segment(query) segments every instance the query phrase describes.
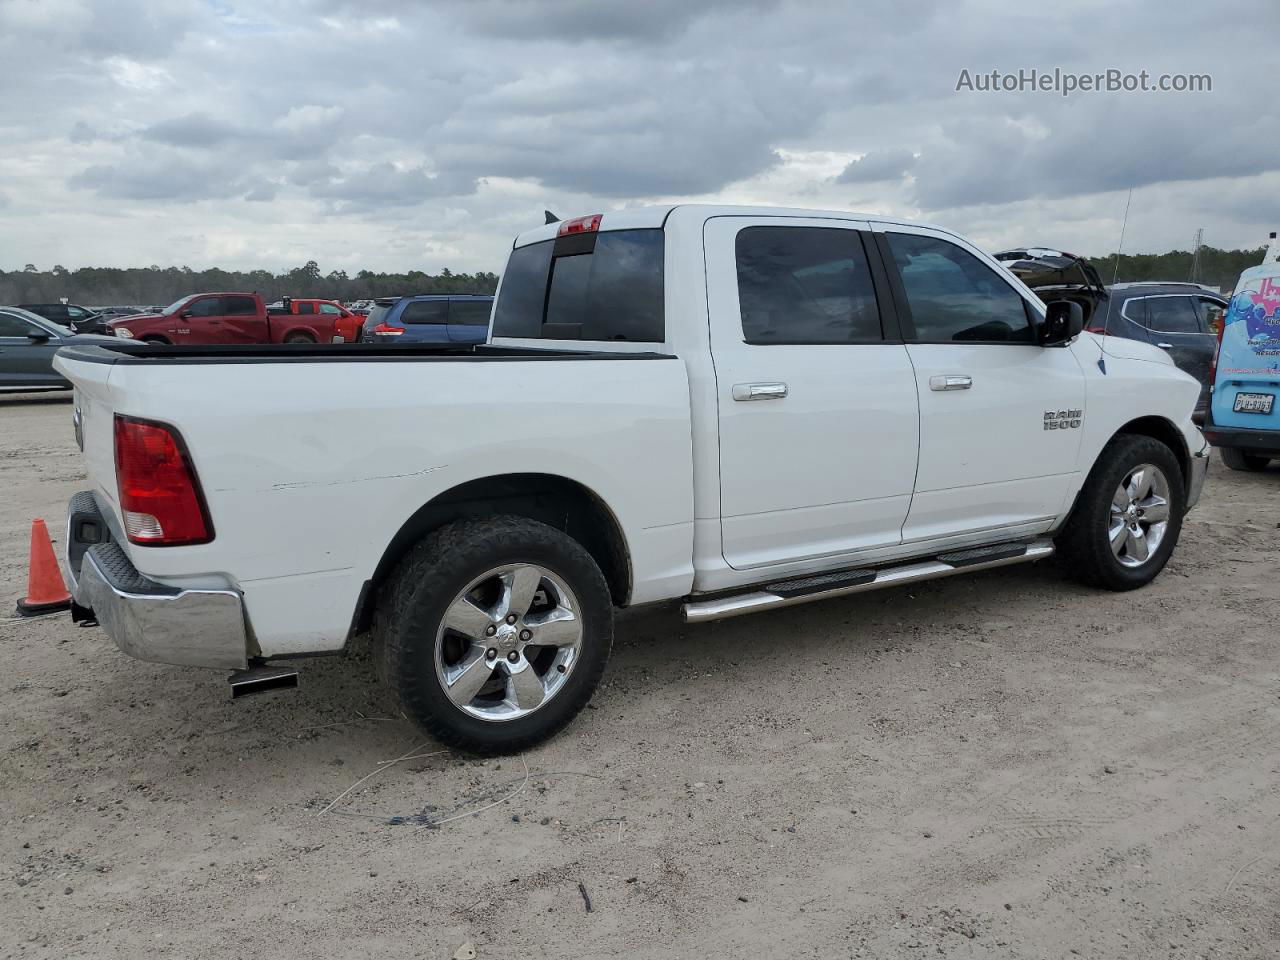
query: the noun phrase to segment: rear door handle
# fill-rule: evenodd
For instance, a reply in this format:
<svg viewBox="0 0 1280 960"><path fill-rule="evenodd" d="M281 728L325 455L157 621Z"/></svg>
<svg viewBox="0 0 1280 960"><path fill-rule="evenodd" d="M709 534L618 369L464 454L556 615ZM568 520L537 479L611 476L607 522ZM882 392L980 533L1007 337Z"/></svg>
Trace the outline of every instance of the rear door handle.
<svg viewBox="0 0 1280 960"><path fill-rule="evenodd" d="M939 375L930 377L930 390L941 392L945 391L966 390L971 388L973 382L971 377L967 375Z"/></svg>
<svg viewBox="0 0 1280 960"><path fill-rule="evenodd" d="M1156 344L1157 347L1165 349L1172 349L1174 345L1171 343L1161 342Z"/></svg>
<svg viewBox="0 0 1280 960"><path fill-rule="evenodd" d="M771 383L753 383L733 384L732 389L732 396L735 401L777 400L785 398L788 394L787 384L778 382Z"/></svg>

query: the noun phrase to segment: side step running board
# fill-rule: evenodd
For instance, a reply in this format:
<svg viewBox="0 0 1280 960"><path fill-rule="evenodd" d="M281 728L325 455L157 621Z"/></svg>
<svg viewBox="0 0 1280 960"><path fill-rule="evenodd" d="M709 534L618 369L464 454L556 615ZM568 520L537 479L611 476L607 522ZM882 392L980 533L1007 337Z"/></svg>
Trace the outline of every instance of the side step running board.
<svg viewBox="0 0 1280 960"><path fill-rule="evenodd" d="M232 673L228 679L233 700L249 694L265 692L272 690L296 688L298 684L298 671L290 667L269 665L258 665Z"/></svg>
<svg viewBox="0 0 1280 960"><path fill-rule="evenodd" d="M986 569L1033 561L1051 556L1055 551L1051 540L1038 540L1031 543L1004 544L958 551L940 555L933 560L877 569L850 570L769 584L753 592L711 599L689 601L682 606L686 622L695 623L738 616L762 610L788 606Z"/></svg>

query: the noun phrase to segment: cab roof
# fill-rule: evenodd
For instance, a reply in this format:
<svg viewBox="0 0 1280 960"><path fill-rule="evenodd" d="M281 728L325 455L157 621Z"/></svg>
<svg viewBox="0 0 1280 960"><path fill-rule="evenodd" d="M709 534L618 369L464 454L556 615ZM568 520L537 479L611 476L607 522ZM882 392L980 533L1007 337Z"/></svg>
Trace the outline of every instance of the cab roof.
<svg viewBox="0 0 1280 960"><path fill-rule="evenodd" d="M676 210L689 211L706 219L721 216L766 216L871 221L940 230L947 233L954 232L935 225L880 215L848 211L824 210L758 205L676 204L670 205L625 208L602 213L598 231L633 229L655 229L664 227L668 217ZM555 238L564 219L532 228L519 234L513 243L513 248Z"/></svg>

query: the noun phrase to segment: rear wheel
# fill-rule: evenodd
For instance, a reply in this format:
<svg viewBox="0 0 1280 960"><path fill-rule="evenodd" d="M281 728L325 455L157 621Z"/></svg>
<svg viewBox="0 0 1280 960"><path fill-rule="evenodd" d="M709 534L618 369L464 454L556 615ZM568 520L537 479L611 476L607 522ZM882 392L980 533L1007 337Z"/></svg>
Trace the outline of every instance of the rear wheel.
<svg viewBox="0 0 1280 960"><path fill-rule="evenodd" d="M1057 540L1058 555L1069 576L1090 585L1120 591L1145 586L1163 569L1178 540L1185 508L1185 494L1181 466L1168 446L1147 436L1120 435L1104 448L1082 490L1072 513Z"/></svg>
<svg viewBox="0 0 1280 960"><path fill-rule="evenodd" d="M1264 470L1268 465L1271 458L1263 455L1247 453L1240 449L1224 447L1219 450L1222 461L1229 468L1236 471L1243 471L1254 472Z"/></svg>
<svg viewBox="0 0 1280 960"><path fill-rule="evenodd" d="M408 554L382 592L375 618L375 642L384 675L408 715L442 743L482 754L520 751L557 733L585 706L601 677L612 643L613 609L605 579L593 559L578 542L546 524L518 517L457 521L429 534Z"/></svg>
<svg viewBox="0 0 1280 960"><path fill-rule="evenodd" d="M291 333L284 338L283 342L287 344L313 344L317 341L311 336L304 333Z"/></svg>

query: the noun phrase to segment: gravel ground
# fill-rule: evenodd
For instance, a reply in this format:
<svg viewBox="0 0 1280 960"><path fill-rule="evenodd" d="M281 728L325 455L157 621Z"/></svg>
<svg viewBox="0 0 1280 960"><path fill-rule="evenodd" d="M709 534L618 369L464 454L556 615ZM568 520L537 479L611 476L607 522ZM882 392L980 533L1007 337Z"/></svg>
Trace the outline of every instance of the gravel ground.
<svg viewBox="0 0 1280 960"><path fill-rule="evenodd" d="M301 689L231 703L222 674L128 660L98 629L78 629L63 617L0 626L0 957L454 957L500 958L629 956L1108 958L1280 957L1280 532L1280 471L1232 475L1215 462L1204 502L1189 520L1173 562L1151 588L1119 596L1068 585L1049 562L690 628L668 607L623 616L613 660L592 706L558 739L521 757L479 761L445 752L392 712L373 682L367 656L302 661ZM65 398L0 398L0 594L6 607L24 592L28 523L43 514L59 538L65 500L84 484ZM326 813L334 798L376 771Z"/></svg>

